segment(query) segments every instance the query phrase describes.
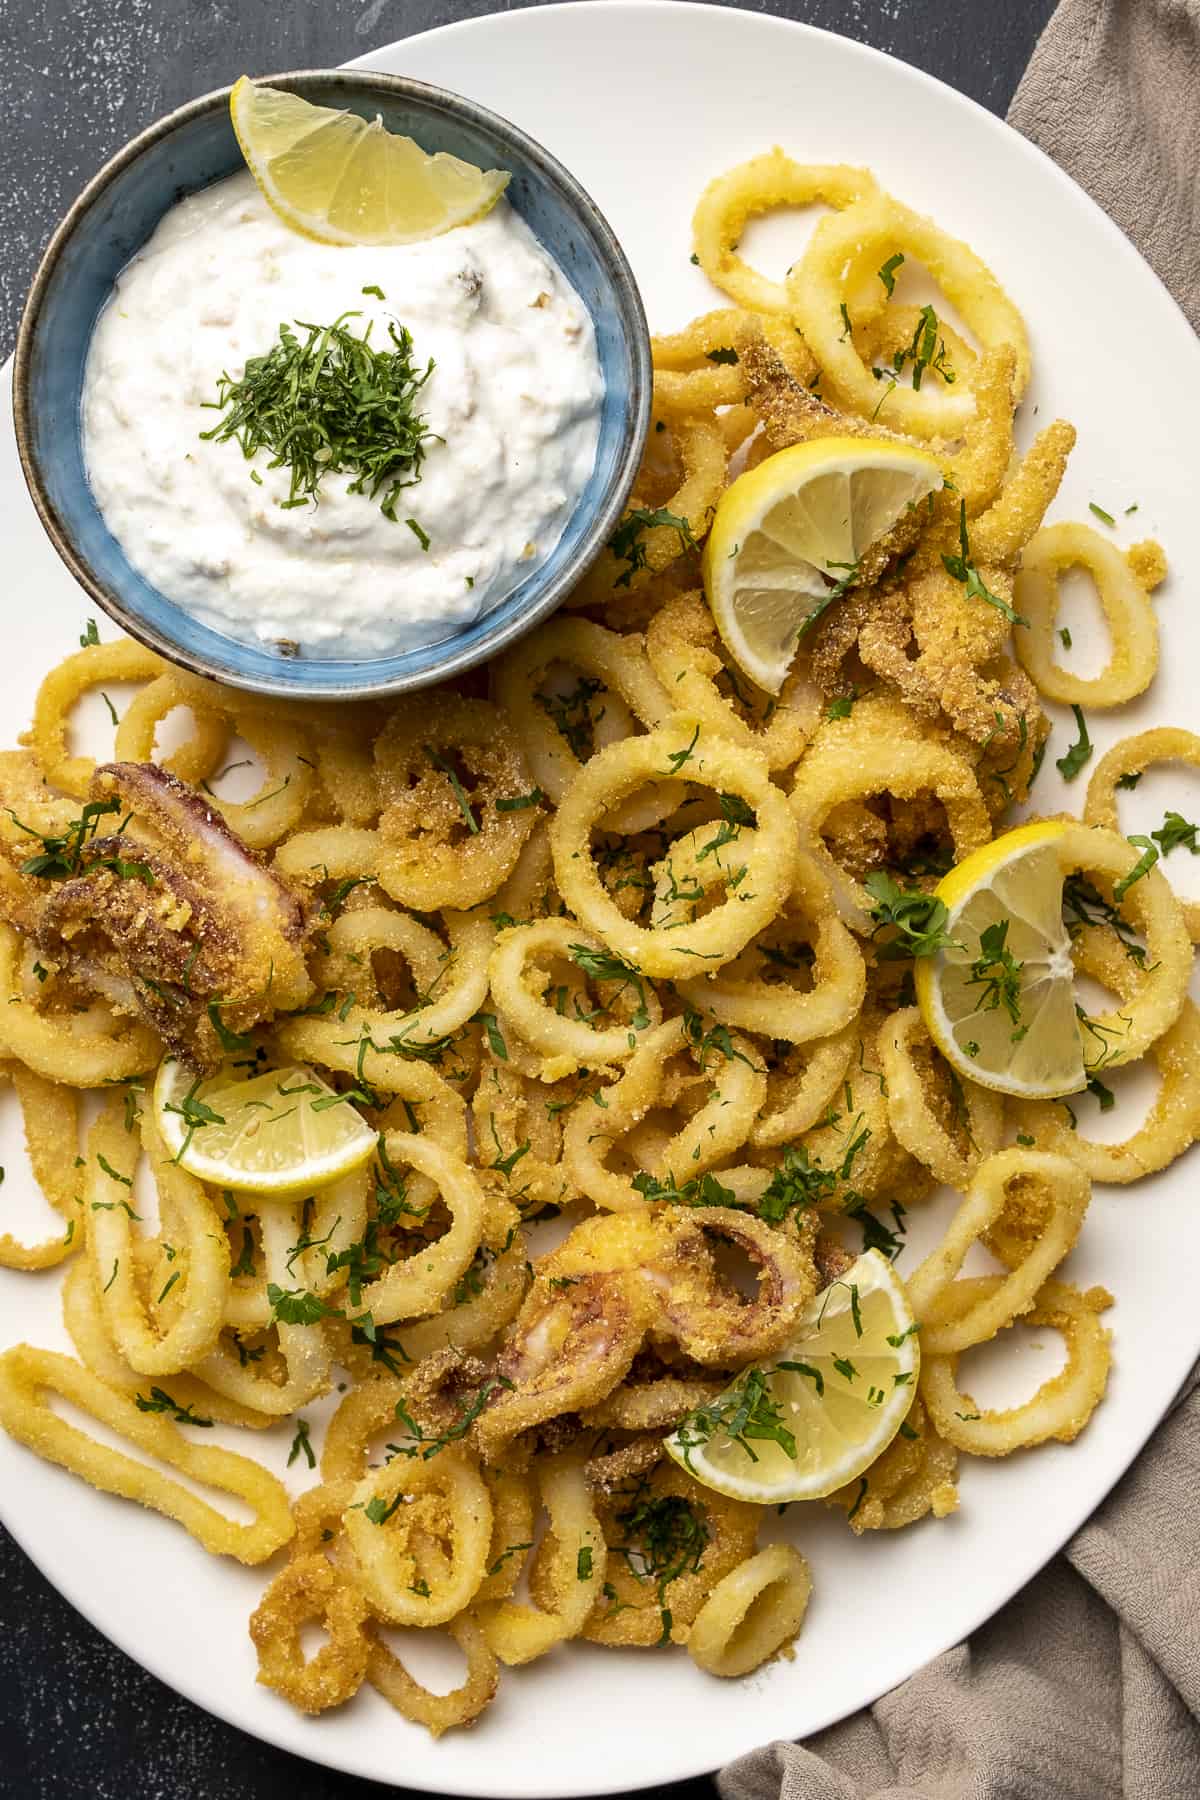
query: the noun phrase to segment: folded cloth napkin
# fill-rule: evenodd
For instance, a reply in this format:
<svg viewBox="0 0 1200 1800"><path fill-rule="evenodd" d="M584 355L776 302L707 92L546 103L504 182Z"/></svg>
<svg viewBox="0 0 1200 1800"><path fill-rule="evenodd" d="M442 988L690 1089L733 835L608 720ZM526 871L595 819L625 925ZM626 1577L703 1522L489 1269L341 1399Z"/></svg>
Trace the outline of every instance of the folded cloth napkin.
<svg viewBox="0 0 1200 1800"><path fill-rule="evenodd" d="M1139 248L1200 332L1200 0L1062 0L1041 38L1009 110L1009 122L1049 154L1091 194Z"/></svg>
<svg viewBox="0 0 1200 1800"><path fill-rule="evenodd" d="M1200 1390L1196 1378L1121 1484L1052 1564L986 1626L864 1711L799 1745L779 1741L739 1759L717 1778L723 1800L1200 1800ZM1200 330L1200 0L1063 0L1037 46L1008 117L1080 182L1132 238Z"/></svg>
<svg viewBox="0 0 1200 1800"><path fill-rule="evenodd" d="M732 1763L717 1779L724 1800L1195 1800L1200 1794L1200 1562L1196 1553L1200 1506L1200 1385L1192 1387L1118 1487L1052 1564L966 1643L948 1651L871 1707L799 1745L778 1741Z"/></svg>

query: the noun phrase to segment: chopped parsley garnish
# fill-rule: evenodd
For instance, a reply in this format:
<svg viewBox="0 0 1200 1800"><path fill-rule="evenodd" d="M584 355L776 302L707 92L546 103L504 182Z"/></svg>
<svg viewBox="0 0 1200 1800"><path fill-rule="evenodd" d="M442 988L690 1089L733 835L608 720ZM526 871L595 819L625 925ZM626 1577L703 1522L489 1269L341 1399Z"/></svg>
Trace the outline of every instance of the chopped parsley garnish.
<svg viewBox="0 0 1200 1800"><path fill-rule="evenodd" d="M1115 786L1119 789L1132 790L1136 788L1142 778L1144 771L1125 772L1118 776Z"/></svg>
<svg viewBox="0 0 1200 1800"><path fill-rule="evenodd" d="M982 600L1000 612L1010 623L1028 625L1028 620L1021 616L1005 601L986 587L971 557L966 520L966 501L961 499L959 529L960 551L956 556L943 553L942 562L951 577L965 585L967 597Z"/></svg>
<svg viewBox="0 0 1200 1800"><path fill-rule="evenodd" d="M1200 854L1200 846L1197 842L1197 833L1200 828L1194 823L1188 821L1176 811L1166 811L1162 828L1150 833L1151 838L1157 842L1164 857L1177 848L1185 847L1194 855Z"/></svg>
<svg viewBox="0 0 1200 1800"><path fill-rule="evenodd" d="M598 981L616 981L621 984L614 999L618 999L628 989L632 988L637 995L638 1005L630 1021L633 1030L644 1030L649 1022L643 978L638 970L611 951L576 943L568 945L568 956L589 977Z"/></svg>
<svg viewBox="0 0 1200 1800"><path fill-rule="evenodd" d="M149 1398L139 1392L135 1396L135 1403L138 1410L144 1413L167 1413L178 1423L204 1428L211 1428L214 1420L196 1415L192 1403L181 1407L166 1390L152 1385Z"/></svg>
<svg viewBox="0 0 1200 1800"><path fill-rule="evenodd" d="M1114 901L1119 904L1131 887L1151 870L1159 860L1159 851L1149 837L1139 834L1131 834L1127 840L1130 844L1142 849L1143 853L1137 862L1124 877L1113 883L1113 891Z"/></svg>
<svg viewBox="0 0 1200 1800"><path fill-rule="evenodd" d="M615 580L614 587L630 586L635 574L648 566L644 538L647 531L662 527L672 528L677 535L681 551L699 548L688 519L674 514L666 507L652 510L640 506L628 512L608 542L608 547L617 561L624 561L628 566Z"/></svg>
<svg viewBox="0 0 1200 1800"><path fill-rule="evenodd" d="M94 618L89 618L86 623L84 632L80 635L79 642L81 648L94 646L100 643L96 622Z"/></svg>
<svg viewBox="0 0 1200 1800"><path fill-rule="evenodd" d="M458 775L453 766L430 746L425 745L425 752L432 765L447 777L453 790L454 796L469 832L473 835L478 835L480 826L468 800Z"/></svg>
<svg viewBox="0 0 1200 1800"><path fill-rule="evenodd" d="M8 808L8 815L18 828L41 843L42 851L21 865L21 874L49 880L63 880L81 873L82 853L89 841L95 837L101 818L121 811L121 802L114 796L107 799L89 802L82 808L80 817L70 823L61 835L44 834L26 825Z"/></svg>
<svg viewBox="0 0 1200 1800"><path fill-rule="evenodd" d="M995 922L984 929L979 938L979 955L971 964L970 985L982 989L977 1005L978 1011L992 1011L1002 1007L1015 1027L1020 1024L1021 973L1024 966L1006 946L1010 920L1006 918Z"/></svg>
<svg viewBox="0 0 1200 1800"><path fill-rule="evenodd" d="M289 497L280 504L286 509L318 503L320 484L327 475L348 472L354 476L348 491L381 498L380 509L393 522L399 492L418 481L430 434L416 402L434 367L432 358L420 373L414 364L412 334L392 321L388 325L389 348L371 347L372 321L361 339L345 327L359 312L347 311L328 327L295 321L307 337L303 343L288 324L280 323L277 343L265 354L247 359L241 379L221 375L217 400L202 403L226 415L202 439L237 442L248 460L262 450L271 452L270 468L287 467L290 473Z"/></svg>
<svg viewBox="0 0 1200 1800"><path fill-rule="evenodd" d="M459 1419L443 1433L430 1438L408 1409L403 1399L395 1402L395 1416L404 1426L411 1443L402 1445L388 1445L389 1450L392 1454L429 1460L449 1445L465 1437L474 1421L482 1412L493 1394L502 1389L511 1390L514 1384L503 1375L486 1378L472 1398L461 1406Z"/></svg>
<svg viewBox="0 0 1200 1800"><path fill-rule="evenodd" d="M1111 527L1115 527L1116 522L1114 516L1094 502L1089 502L1089 510L1104 523Z"/></svg>
<svg viewBox="0 0 1200 1800"><path fill-rule="evenodd" d="M731 347L720 347L705 353L707 359L715 364L721 364L736 365L739 361L739 356L737 350Z"/></svg>
<svg viewBox="0 0 1200 1800"><path fill-rule="evenodd" d="M784 1424L782 1408L772 1397L766 1373L761 1368L750 1368L720 1397L690 1412L677 1428L677 1440L684 1453L685 1464L691 1469L691 1452L709 1442L714 1436L722 1435L739 1444L752 1463L758 1461L753 1442L775 1441L791 1459L796 1457L796 1439Z"/></svg>
<svg viewBox="0 0 1200 1800"><path fill-rule="evenodd" d="M878 277L884 287L889 298L893 297L895 286L895 273L904 263L906 259L904 253L898 251L888 258L878 271Z"/></svg>
<svg viewBox="0 0 1200 1800"><path fill-rule="evenodd" d="M933 955L947 948L960 947L945 930L949 915L945 904L935 896L918 890L904 890L886 871L874 871L867 875L864 885L875 903L871 912L875 927L874 936L887 927L893 929L896 935L877 946L876 954L880 961Z"/></svg>
<svg viewBox="0 0 1200 1800"><path fill-rule="evenodd" d="M297 1417L295 1434L287 1457L287 1466L291 1466L300 1455L304 1456L310 1469L316 1468L316 1457L310 1441L310 1428L307 1420Z"/></svg>
<svg viewBox="0 0 1200 1800"><path fill-rule="evenodd" d="M1077 704L1073 704L1072 709L1079 734L1078 740L1070 746L1062 758L1056 759L1056 765L1066 782L1075 779L1094 753L1082 708Z"/></svg>
<svg viewBox="0 0 1200 1800"><path fill-rule="evenodd" d="M497 799L495 803L495 810L499 813L513 812L530 808L538 805L545 797L541 789L536 787L528 793L521 795Z"/></svg>

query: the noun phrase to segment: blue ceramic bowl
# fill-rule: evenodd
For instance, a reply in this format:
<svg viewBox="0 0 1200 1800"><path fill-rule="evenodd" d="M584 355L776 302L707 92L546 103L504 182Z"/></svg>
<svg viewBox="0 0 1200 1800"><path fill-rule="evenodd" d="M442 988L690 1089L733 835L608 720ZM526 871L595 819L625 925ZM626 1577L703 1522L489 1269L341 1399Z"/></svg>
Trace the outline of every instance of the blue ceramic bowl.
<svg viewBox="0 0 1200 1800"><path fill-rule="evenodd" d="M507 197L574 286L592 316L605 387L596 466L554 553L478 622L436 645L370 660L288 659L228 638L197 621L132 567L99 511L85 472L80 413L82 379L92 329L119 273L178 200L245 167L229 120L228 89L191 101L135 138L93 179L60 225L39 268L22 319L15 358L14 407L17 439L25 478L44 526L62 559L100 606L130 634L188 669L243 688L295 698L346 699L396 693L454 675L497 653L551 611L598 553L616 526L632 485L648 422L651 388L649 336L637 287L620 245L593 201L556 159L512 124L468 100L414 79L341 70L273 76L270 84L300 93L314 102L383 118L388 129L410 135L429 151L447 151L477 165L511 170Z"/></svg>

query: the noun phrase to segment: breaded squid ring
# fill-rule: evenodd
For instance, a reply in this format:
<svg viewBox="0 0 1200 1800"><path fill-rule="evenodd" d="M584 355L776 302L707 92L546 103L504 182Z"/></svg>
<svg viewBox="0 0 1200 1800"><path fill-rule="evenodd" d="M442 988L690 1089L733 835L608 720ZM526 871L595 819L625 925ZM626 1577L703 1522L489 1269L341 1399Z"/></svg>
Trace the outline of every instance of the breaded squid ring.
<svg viewBox="0 0 1200 1800"><path fill-rule="evenodd" d="M343 1516L343 1526L355 1560L354 1576L375 1611L386 1620L401 1625L429 1626L447 1623L470 1604L485 1575L492 1530L492 1503L472 1452L459 1445L450 1445L431 1458L398 1456L366 1475L354 1489L354 1498ZM439 1546L448 1539L454 1547L448 1556Z"/></svg>
<svg viewBox="0 0 1200 1800"><path fill-rule="evenodd" d="M685 1647L695 1663L710 1674L726 1678L747 1674L794 1640L802 1625L812 1588L811 1572L803 1556L791 1545L772 1544L746 1560L718 1582L691 1626Z"/></svg>
<svg viewBox="0 0 1200 1800"><path fill-rule="evenodd" d="M17 971L22 942L11 926L0 921L0 1055L18 1059L36 1075L77 1088L97 1088L126 1080L156 1066L163 1048L155 1033L136 1019L114 1016L102 1001L70 1014L45 1013L22 998Z"/></svg>
<svg viewBox="0 0 1200 1800"><path fill-rule="evenodd" d="M922 1352L949 1356L989 1340L1033 1306L1044 1283L1076 1242L1091 1195L1091 1182L1083 1171L1063 1157L1016 1147L998 1152L982 1163L940 1243L908 1278L906 1285L913 1311L921 1327ZM938 1310L942 1297L956 1280L969 1248L1003 1218L1010 1183L1032 1179L1040 1184L1048 1199L1047 1217L1039 1235L1025 1244L1025 1256L1003 1277L994 1282L975 1306L956 1311L948 1322L938 1323Z"/></svg>
<svg viewBox="0 0 1200 1800"><path fill-rule="evenodd" d="M1148 768L1164 763L1181 763L1200 770L1200 736L1177 727L1157 727L1118 741L1101 757L1090 778L1082 817L1086 824L1120 832L1116 789L1123 774L1140 775ZM1179 897L1185 923L1192 943L1200 943L1200 901Z"/></svg>
<svg viewBox="0 0 1200 1800"><path fill-rule="evenodd" d="M535 784L556 806L581 766L581 758L553 716L552 696L545 695L542 685L552 667L558 663L600 686L605 697L595 696L597 712L588 711L595 746L634 733L635 721L647 729L662 723L675 708L646 659L644 639L638 634L619 634L589 620L559 614L514 646L496 664L493 677L496 697L516 726ZM614 832L643 830L668 814L683 796L679 782L663 782L650 794L617 811L607 823Z"/></svg>
<svg viewBox="0 0 1200 1800"><path fill-rule="evenodd" d="M854 930L870 934L871 901L864 888L839 867L819 838L829 814L842 803L884 793L907 799L931 791L943 804L958 861L991 840L991 821L973 769L965 759L941 744L903 738L879 739L851 719L828 724L799 766L790 797L793 813L803 832L812 840L820 869L829 877L843 917Z"/></svg>
<svg viewBox="0 0 1200 1800"><path fill-rule="evenodd" d="M461 1158L430 1140L427 1134L417 1135L389 1131L384 1141L388 1159L395 1168L411 1167L434 1183L452 1219L444 1235L388 1266L378 1278L362 1287L362 1305L378 1323L387 1324L401 1319L418 1318L437 1313L476 1254L483 1232L485 1200L476 1172Z"/></svg>
<svg viewBox="0 0 1200 1800"><path fill-rule="evenodd" d="M849 930L836 915L827 882L811 855L801 854L791 902L811 924L814 957L811 988L805 992L785 983L772 984L760 978L739 978L729 969L676 982L677 991L687 1003L724 1024L784 1042L800 1044L839 1033L859 1015L865 991L866 971L863 958Z"/></svg>
<svg viewBox="0 0 1200 1800"><path fill-rule="evenodd" d="M795 832L784 797L771 783L764 761L727 740L706 734L699 722L680 716L647 735L608 747L590 760L566 791L550 829L558 887L568 907L620 957L654 979L693 974L698 961L716 968L733 958L777 913L794 881L798 853ZM647 781L674 773L715 791L733 793L756 813L757 827L736 892L704 916L672 933L645 928L625 918L602 884L591 853L589 834L611 809Z"/></svg>
<svg viewBox="0 0 1200 1800"><path fill-rule="evenodd" d="M629 1175L616 1173L607 1166L607 1156L660 1101L665 1061L685 1044L684 1021L677 1017L646 1033L618 1081L602 1093L603 1106L580 1103L570 1113L563 1134L563 1163L573 1189L587 1196L599 1209L616 1212L642 1209L646 1202ZM725 1161L743 1145L766 1092L766 1076L744 1040L732 1040L734 1054L713 1071L715 1091L702 1108L666 1141L651 1173L685 1181Z"/></svg>
<svg viewBox="0 0 1200 1800"><path fill-rule="evenodd" d="M607 1547L583 1469L583 1456L577 1449L541 1459L537 1466L538 1489L550 1523L534 1558L539 1579L530 1586L535 1605L527 1605L509 1598L482 1603L478 1611L479 1624L493 1653L507 1666L518 1666L536 1659L558 1644L579 1635L600 1596L606 1575Z"/></svg>
<svg viewBox="0 0 1200 1800"><path fill-rule="evenodd" d="M1109 1013L1090 1015L1089 1041L1103 1044L1102 1066L1111 1068L1139 1058L1177 1020L1186 997L1193 957L1180 902L1159 868L1152 868L1128 887L1121 900L1121 911L1147 942L1146 972L1130 1002ZM1101 876L1107 885L1132 873L1140 853L1116 832L1068 820L1057 848L1064 876L1078 870Z"/></svg>
<svg viewBox="0 0 1200 1800"><path fill-rule="evenodd" d="M488 702L442 693L435 709L420 694L399 701L375 743L375 759L385 805L380 821L378 875L384 890L403 905L427 912L445 907L470 908L493 894L513 868L524 843L538 820L535 806L504 809L499 803L521 798L533 790L519 739L504 711ZM469 794L456 774L453 758L479 781Z"/></svg>
<svg viewBox="0 0 1200 1800"><path fill-rule="evenodd" d="M645 654L674 710L684 711L695 717L705 728L762 754L773 771L792 766L802 754L820 718L820 696L800 670L790 675L777 702L765 694L757 694L764 716L762 724L747 724L717 687L717 679L728 672L720 653L720 638L708 608L699 592L670 598L650 620L645 636ZM752 686L745 677L734 677L741 683Z"/></svg>
<svg viewBox="0 0 1200 1800"><path fill-rule="evenodd" d="M1144 543L1125 553L1090 526L1064 520L1041 528L1025 545L1014 581L1015 606L1028 625L1014 634L1016 656L1043 696L1059 702L1102 708L1118 706L1144 692L1154 679L1159 660L1158 623L1149 596L1167 573L1159 546ZM1062 668L1055 656L1059 572L1071 567L1083 567L1093 579L1112 641L1111 658L1100 675L1083 677Z"/></svg>
<svg viewBox="0 0 1200 1800"><path fill-rule="evenodd" d="M286 1488L255 1460L186 1438L178 1426L162 1414L148 1413L69 1357L21 1343L0 1355L0 1427L43 1458L78 1475L102 1491L130 1498L177 1521L210 1552L253 1565L264 1562L295 1534ZM245 1502L255 1516L250 1524L234 1521L161 1470L93 1438L57 1414L43 1396L48 1390L159 1462L189 1478Z"/></svg>
<svg viewBox="0 0 1200 1800"><path fill-rule="evenodd" d="M450 1620L445 1628L466 1659L466 1679L447 1693L433 1693L411 1675L388 1645L372 1630L367 1681L402 1717L424 1726L436 1739L455 1726L468 1726L481 1714L497 1692L499 1674L498 1663L477 1620L469 1613L463 1613Z"/></svg>
<svg viewBox="0 0 1200 1800"><path fill-rule="evenodd" d="M989 269L968 246L886 194L877 193L819 221L802 258L789 271L786 288L791 317L820 363L827 389L835 403L870 420L878 414L881 395L887 394L887 425L918 437L960 438L968 426L975 406L969 387L947 384L930 372L919 390L898 385L890 391L868 370L844 325L841 308L846 305L853 323L861 323L865 307L874 310L883 290L874 271L899 249L924 265L984 349L1010 344L1016 355L1012 397L1018 402L1027 386L1031 366L1028 338L1022 317Z"/></svg>
<svg viewBox="0 0 1200 1800"><path fill-rule="evenodd" d="M647 995L636 1025L627 1022L602 1027L558 1010L548 1002L535 977L539 958L568 959L572 948L599 951L600 940L568 919L548 918L502 931L496 939L489 966L490 992L501 1016L525 1042L553 1062L555 1079L567 1072L560 1064L589 1067L624 1062L636 1051L643 1031L661 1020L661 1005L656 996Z"/></svg>
<svg viewBox="0 0 1200 1800"><path fill-rule="evenodd" d="M222 1335L212 1353L195 1367L194 1374L229 1399L248 1408L282 1418L328 1391L332 1385L330 1343L322 1323L304 1325L280 1321L274 1326L285 1373L283 1382L273 1380L270 1372L263 1372L257 1362L246 1358ZM294 1247L301 1234L298 1208L272 1201L261 1208L258 1222L266 1280L283 1289L292 1289L296 1283Z"/></svg>
<svg viewBox="0 0 1200 1800"><path fill-rule="evenodd" d="M788 287L759 273L736 254L736 247L749 220L780 207L803 207L818 203L841 209L879 191L871 171L846 165L798 164L777 147L718 176L706 186L693 216L693 250L707 278L745 309L790 318L792 305Z"/></svg>
<svg viewBox="0 0 1200 1800"><path fill-rule="evenodd" d="M1008 1410L981 1409L957 1385L956 1355L923 1354L919 1390L939 1435L962 1451L979 1456L1001 1456L1051 1440L1070 1442L1081 1433L1104 1394L1111 1360L1110 1337L1096 1315L1113 1301L1103 1289L1080 1290L1067 1284L1049 1280L1037 1296L1033 1308L1023 1314L1021 1323L1057 1330L1066 1342L1067 1362L1058 1374L1043 1383L1029 1401ZM1003 1284L1003 1277L983 1277L956 1281L938 1299L943 1326L956 1314L985 1307Z"/></svg>
<svg viewBox="0 0 1200 1800"><path fill-rule="evenodd" d="M163 674L167 665L157 655L130 639L122 638L112 642L89 645L52 667L38 689L30 737L47 780L79 801L88 799L97 762L91 756L71 754L68 745L69 715L83 694L108 682L152 682Z"/></svg>
<svg viewBox="0 0 1200 1800"><path fill-rule="evenodd" d="M894 1012L880 1029L879 1050L885 1081L889 1124L903 1148L927 1167L938 1181L961 1190L968 1186L984 1160L999 1149L1004 1117L1004 1097L971 1081L960 1082L964 1114L963 1125L969 1148L964 1151L939 1118L929 1100L913 1057L913 1034L929 1042L916 1006Z"/></svg>
<svg viewBox="0 0 1200 1800"><path fill-rule="evenodd" d="M61 1218L66 1229L34 1245L26 1245L7 1232L0 1235L0 1267L29 1272L58 1265L84 1245L84 1224L75 1165L79 1153L78 1096L74 1089L45 1079L17 1063L7 1068L0 1066L0 1080L11 1079L21 1108L27 1150L34 1179L50 1205Z"/></svg>
<svg viewBox="0 0 1200 1800"><path fill-rule="evenodd" d="M258 1656L258 1682L275 1690L299 1710L312 1715L345 1702L357 1691L367 1672L371 1646L366 1629L369 1612L366 1599L355 1584L333 1568L322 1554L315 1553L290 1561L267 1588L249 1623L249 1632ZM310 1622L322 1624L328 1639L306 1660L301 1641L301 1629Z"/></svg>
<svg viewBox="0 0 1200 1800"><path fill-rule="evenodd" d="M181 780L194 785L202 783L218 772L228 747L230 729L226 719L182 694L168 673L148 682L128 704L117 728L112 762L151 762L158 760ZM179 706L187 708L193 720L193 733L176 749L157 760L155 754L157 729Z"/></svg>
<svg viewBox="0 0 1200 1800"><path fill-rule="evenodd" d="M1200 1013L1188 998L1175 1023L1151 1044L1147 1053L1159 1072L1160 1084L1154 1102L1136 1132L1119 1143L1095 1142L1070 1123L1061 1105L1048 1102L1017 1101L1012 1104L1017 1129L1033 1138L1039 1148L1064 1156L1097 1181L1125 1185L1168 1166L1200 1136ZM1075 961L1080 970L1124 998L1135 993L1142 977L1112 934L1098 929L1082 933L1075 943Z"/></svg>
<svg viewBox="0 0 1200 1800"><path fill-rule="evenodd" d="M88 1255L102 1298L103 1313L117 1350L139 1374L165 1376L200 1363L214 1349L221 1329L229 1267L229 1245L218 1214L203 1185L168 1156L149 1108L141 1110L138 1134L125 1130L123 1103L114 1096L100 1113L89 1135L81 1188L87 1222ZM158 1192L164 1242L170 1237L180 1268L171 1271L170 1289L177 1289L174 1321L153 1320L138 1290L133 1231L133 1183L140 1151L151 1163Z"/></svg>
<svg viewBox="0 0 1200 1800"><path fill-rule="evenodd" d="M791 1144L814 1127L829 1110L846 1079L859 1039L856 1019L835 1035L803 1045L805 1061L799 1073L789 1068L768 1073L766 1098L748 1140L757 1148Z"/></svg>
<svg viewBox="0 0 1200 1800"><path fill-rule="evenodd" d="M725 481L729 454L721 429L712 418L694 417L674 421L673 432L683 467L683 481L665 503L665 510L686 524L692 540L697 543L706 533ZM646 528L637 542L642 559L637 566L613 553L611 542L566 602L568 608L609 605L622 590L640 588L672 566L688 548L687 537L678 526L664 524Z"/></svg>

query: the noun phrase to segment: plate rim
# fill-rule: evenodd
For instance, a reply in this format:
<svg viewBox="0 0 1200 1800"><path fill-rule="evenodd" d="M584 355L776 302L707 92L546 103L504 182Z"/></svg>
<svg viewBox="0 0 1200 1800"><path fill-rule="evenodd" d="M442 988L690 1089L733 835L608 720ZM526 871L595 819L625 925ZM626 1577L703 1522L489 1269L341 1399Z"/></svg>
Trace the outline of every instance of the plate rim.
<svg viewBox="0 0 1200 1800"><path fill-rule="evenodd" d="M369 69L376 59L402 53L406 45L460 34L503 31L509 19L604 8L616 14L670 13L674 15L748 17L757 28L837 42L843 52L896 69L920 91L931 87L982 118L998 142L1016 143L1044 180L1048 172L1076 206L1083 208L1125 258L1131 254L1157 287L1181 333L1183 350L1200 361L1200 342L1178 302L1137 247L1084 188L1035 143L969 95L919 67L874 46L823 27L712 0L555 0L549 5L532 5L455 21L378 45L338 66ZM837 1706L805 1729L808 1738L868 1707L945 1651L980 1629L1055 1557L1086 1520L1103 1505L1179 1398L1200 1349L1200 1338L1161 1406L1150 1410L1122 1446L1104 1488L1057 1518L1054 1544L1035 1566L1004 1577L1002 1598L989 1600L968 1626L956 1632L915 1669L882 1685L850 1712ZM118 1634L101 1624L86 1599L76 1598L75 1583L55 1580L1 1510L0 1521L50 1586L104 1638L155 1679L225 1725L314 1765L385 1788L398 1786L389 1777L349 1768L316 1746L298 1745L287 1736L292 1717L281 1709L278 1731L268 1722L248 1726L197 1691L196 1685L159 1672L138 1654L136 1624ZM581 1782L573 1777L573 1784L559 1792L579 1799L643 1791L644 1785L630 1780ZM501 1776L498 1768L486 1785L469 1790L490 1800L526 1800L529 1788ZM682 1763L661 1781L683 1781L711 1774L714 1764L705 1756ZM463 1786L421 1769L422 1792L462 1796ZM788 1727L781 1721L780 1741L802 1741L782 1736ZM11 357L0 372L11 371Z"/></svg>

